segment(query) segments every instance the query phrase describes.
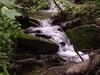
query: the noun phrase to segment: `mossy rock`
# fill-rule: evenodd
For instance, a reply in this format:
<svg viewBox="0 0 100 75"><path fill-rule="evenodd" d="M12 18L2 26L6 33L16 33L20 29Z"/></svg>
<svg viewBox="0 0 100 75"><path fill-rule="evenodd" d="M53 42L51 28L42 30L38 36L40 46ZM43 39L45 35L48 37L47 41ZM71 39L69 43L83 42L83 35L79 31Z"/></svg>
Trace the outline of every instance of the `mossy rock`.
<svg viewBox="0 0 100 75"><path fill-rule="evenodd" d="M57 14L55 13L42 11L37 11L39 12L30 13L29 16L34 17L36 19L41 19L39 20L47 19L53 16L53 14Z"/></svg>
<svg viewBox="0 0 100 75"><path fill-rule="evenodd" d="M95 49L100 47L100 28L95 27L93 26L89 27L85 27L75 28L67 30L66 31L67 36L68 35L70 39L72 44L74 45L75 49L79 50L86 49L91 49L89 48Z"/></svg>
<svg viewBox="0 0 100 75"><path fill-rule="evenodd" d="M49 54L56 53L58 49L58 45L47 39L42 38L38 37L33 37L32 35L32 37L26 34L22 34L17 38L16 43L17 44L16 47L17 48L16 53L20 54L21 53L28 53L31 54L29 53L34 54Z"/></svg>

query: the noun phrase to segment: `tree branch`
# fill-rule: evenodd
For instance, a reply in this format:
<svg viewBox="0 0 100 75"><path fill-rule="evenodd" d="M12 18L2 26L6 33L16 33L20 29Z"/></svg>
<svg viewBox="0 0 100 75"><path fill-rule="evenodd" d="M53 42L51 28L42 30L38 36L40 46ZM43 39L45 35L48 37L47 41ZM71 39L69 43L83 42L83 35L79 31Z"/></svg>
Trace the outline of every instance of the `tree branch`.
<svg viewBox="0 0 100 75"><path fill-rule="evenodd" d="M100 71L100 51L97 52L96 53L93 53L93 55L90 57L90 60L87 61L85 61L81 63L78 63L78 64L71 64L71 65L66 65L59 67L56 68L54 67L54 68L48 69L46 72L43 73L42 75L49 75L49 74L52 74L52 75L91 75L95 71L96 74L95 75L97 74L97 75L99 75L100 72L99 72ZM94 74L93 74L94 75Z"/></svg>
<svg viewBox="0 0 100 75"><path fill-rule="evenodd" d="M64 14L63 10L61 8L57 3L55 0L53 0L53 1L57 7L58 7L62 14Z"/></svg>
<svg viewBox="0 0 100 75"><path fill-rule="evenodd" d="M87 28L92 27L92 26L97 28L100 29L100 26L93 24L89 25L85 25L74 27L74 29L85 28Z"/></svg>

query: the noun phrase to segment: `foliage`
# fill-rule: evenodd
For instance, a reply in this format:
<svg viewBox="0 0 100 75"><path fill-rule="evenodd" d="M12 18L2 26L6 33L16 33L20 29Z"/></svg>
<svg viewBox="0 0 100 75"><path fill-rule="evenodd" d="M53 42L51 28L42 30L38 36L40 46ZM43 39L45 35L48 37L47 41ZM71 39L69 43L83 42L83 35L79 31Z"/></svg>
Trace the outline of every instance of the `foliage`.
<svg viewBox="0 0 100 75"><path fill-rule="evenodd" d="M68 14L68 12L72 14L69 14L72 16L72 20L74 17L74 19L78 17L79 17L83 20L81 21L84 21L84 24L86 22L87 23L91 23L89 22L93 23L95 18L100 17L100 4L99 0L94 1L96 0L89 0L81 4L77 4L75 3L71 0L67 1L69 0L63 0L63 1L65 4L66 9L65 9Z"/></svg>
<svg viewBox="0 0 100 75"><path fill-rule="evenodd" d="M11 61L11 57L10 59L8 58L12 56L11 55L12 49L13 51L12 45L14 44L14 40L17 36L19 32L19 26L18 28L19 24L17 22L5 16L1 15L0 18L0 64L6 66L10 63L8 62Z"/></svg>
<svg viewBox="0 0 100 75"><path fill-rule="evenodd" d="M84 1L80 4L76 4L78 3L72 2L75 0L71 0L67 1L69 0L65 0L63 1L67 4L65 5L66 7L66 11L72 13L70 14L71 16L72 21L74 19L75 21L78 17L79 19L80 17L81 23L78 24L80 25L84 25L82 26L87 25L95 24L95 18L96 18L100 17L100 0L81 0ZM94 48L98 48L98 44L94 43L97 42L98 42L100 38L99 39L97 35L99 35L100 37L99 33L98 29L99 31L99 29L92 27L87 28L83 27L85 28L73 29L71 29L66 31L67 35L69 35L69 37L74 45L75 48L79 50L80 49L85 49ZM73 27L75 25L74 23Z"/></svg>
<svg viewBox="0 0 100 75"><path fill-rule="evenodd" d="M0 75L9 75L9 73L7 71L5 66L4 65L0 65Z"/></svg>
<svg viewBox="0 0 100 75"><path fill-rule="evenodd" d="M93 1L100 2L100 0L83 0L83 2Z"/></svg>
<svg viewBox="0 0 100 75"><path fill-rule="evenodd" d="M7 6L12 5L14 5L15 0L0 0L0 4L1 2L2 4Z"/></svg>
<svg viewBox="0 0 100 75"><path fill-rule="evenodd" d="M16 0L16 4L20 6L22 6L22 9L24 6L24 10L32 11L33 12L41 10L45 10L49 8L50 6L50 4L48 0L21 0L23 1L19 0L21 1L17 0Z"/></svg>
<svg viewBox="0 0 100 75"><path fill-rule="evenodd" d="M34 9L39 10L43 10L44 9L45 10L49 8L50 4L47 0L33 0L34 5L33 6Z"/></svg>
<svg viewBox="0 0 100 75"><path fill-rule="evenodd" d="M98 11L99 13L100 10L99 5L100 7L100 3L99 3L95 1L94 2L90 1L83 4L79 4L79 5L73 3L69 1L66 1L66 10L68 10L72 11L73 14L85 14L83 15L89 14L87 15L92 16L92 15L88 13L93 13L93 12ZM94 14L94 15L95 15L96 14Z"/></svg>
<svg viewBox="0 0 100 75"><path fill-rule="evenodd" d="M1 11L2 9L2 14L7 16L8 18L15 19L15 16L20 16L22 14L18 13L15 9L9 9L6 7L2 7Z"/></svg>
<svg viewBox="0 0 100 75"><path fill-rule="evenodd" d="M7 71L6 70L7 66L8 67L10 60L11 62L11 57L13 49L13 46L15 42L16 37L20 34L20 24L15 20L15 16L17 16L22 15L16 11L15 7L18 8L21 8L26 10L28 9L33 12L36 11L44 10L49 9L50 5L49 0L15 0L17 1L13 0L0 0L0 75L8 75ZM71 12L71 14L70 14L72 18L78 15L79 17L87 19L83 22L88 21L86 20L93 22L90 20L96 19L94 18L100 17L100 0L84 0L82 4L75 4L73 1L75 0L59 0L61 3L65 3L66 10L67 12ZM92 39L98 34L95 34L96 29L90 28L91 29L86 29L84 28L79 30L71 29L73 30L69 30L65 33L68 33L69 36L73 42L73 43L77 49L79 46L79 49L84 48L90 48L88 47L90 46L85 43L90 43L92 42L88 39ZM31 37L26 37L28 36L24 35L27 39L31 39ZM92 35L94 32L94 36ZM19 9L17 10L20 11ZM16 5L15 3L16 1ZM84 41L85 40L87 41Z"/></svg>
<svg viewBox="0 0 100 75"><path fill-rule="evenodd" d="M9 62L11 61L12 54L11 54L13 50L14 41L16 37L17 37L20 32L20 24L15 21L15 16L22 15L20 14L16 11L14 7L12 9L12 6L9 6L14 4L13 1L15 0L1 0L0 3L1 7L0 5L0 67L1 71L0 69L0 75L9 75L7 72L6 68L9 66Z"/></svg>

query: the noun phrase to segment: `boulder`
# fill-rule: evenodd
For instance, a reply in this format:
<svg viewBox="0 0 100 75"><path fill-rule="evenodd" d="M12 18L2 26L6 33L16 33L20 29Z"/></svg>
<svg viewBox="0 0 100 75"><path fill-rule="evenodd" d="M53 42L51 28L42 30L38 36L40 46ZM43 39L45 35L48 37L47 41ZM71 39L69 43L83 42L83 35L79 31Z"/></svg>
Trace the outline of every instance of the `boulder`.
<svg viewBox="0 0 100 75"><path fill-rule="evenodd" d="M100 26L100 17L95 19L95 23Z"/></svg>
<svg viewBox="0 0 100 75"><path fill-rule="evenodd" d="M66 30L66 34L67 34L71 41L71 42L77 50L84 49L95 49L100 48L100 41L99 43L100 39L100 28L95 26L96 25L84 25L86 26L76 27L72 29Z"/></svg>
<svg viewBox="0 0 100 75"><path fill-rule="evenodd" d="M79 63L68 63L70 64L67 63L66 65L57 67L53 67L48 69L40 75L100 75L100 53L96 52L98 53L94 53L93 51L93 54L91 58L90 59L90 60Z"/></svg>
<svg viewBox="0 0 100 75"><path fill-rule="evenodd" d="M52 54L57 52L58 50L58 45L47 39L42 38L38 37L33 37L32 35L32 37L26 34L24 34L18 37L16 42L17 44L16 49L17 47L17 51L15 52L20 53L26 53L39 54Z"/></svg>

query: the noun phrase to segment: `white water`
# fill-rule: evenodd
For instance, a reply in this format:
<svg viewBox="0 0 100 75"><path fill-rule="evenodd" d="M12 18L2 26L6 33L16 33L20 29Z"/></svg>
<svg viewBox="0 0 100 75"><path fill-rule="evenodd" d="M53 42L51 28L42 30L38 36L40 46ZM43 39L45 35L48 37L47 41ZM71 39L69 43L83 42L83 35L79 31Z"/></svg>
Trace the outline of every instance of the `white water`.
<svg viewBox="0 0 100 75"><path fill-rule="evenodd" d="M44 19L46 20L41 20L40 23L41 26L39 27L31 27L27 29L29 32L33 32L28 34L32 36L35 36L36 34L49 36L52 38L47 38L50 40L58 44L59 45L59 49L57 53L58 53L59 56L63 59L67 61L67 60L77 62L82 62L81 58L78 56L74 49L73 45L71 45L69 40L65 33L63 31L60 27L61 26L56 25L58 26L52 26L52 24L51 24L49 19ZM88 60L89 58L88 54L85 54L81 52L78 52L80 55L84 60ZM35 32L37 31L41 31L39 33Z"/></svg>
<svg viewBox="0 0 100 75"><path fill-rule="evenodd" d="M69 39L59 25L53 26L50 19L46 19L44 20L39 20L41 26L39 27L30 27L26 30L29 32L29 35L34 36L36 36L36 34L40 35L44 35L49 36L52 38L47 38L50 40L56 43L57 45L58 43L59 48L58 52L57 52L59 56L63 59L67 61L67 60L77 62L82 62L81 58L78 56L74 49L73 45L70 44L70 40ZM58 12L58 9L52 0L50 0L51 3L50 10L46 10L45 12ZM89 58L88 54L85 54L81 52L78 52L80 55L84 60L88 60ZM58 2L60 6L63 10L65 9L63 5L62 4Z"/></svg>
<svg viewBox="0 0 100 75"><path fill-rule="evenodd" d="M50 4L50 9L45 11L46 12L50 12L53 13L51 12L55 13L59 11L59 10L55 4L53 0L49 0L49 1L51 5ZM64 4L62 4L58 1L56 0L57 4L59 5L62 10L64 10L65 9Z"/></svg>

